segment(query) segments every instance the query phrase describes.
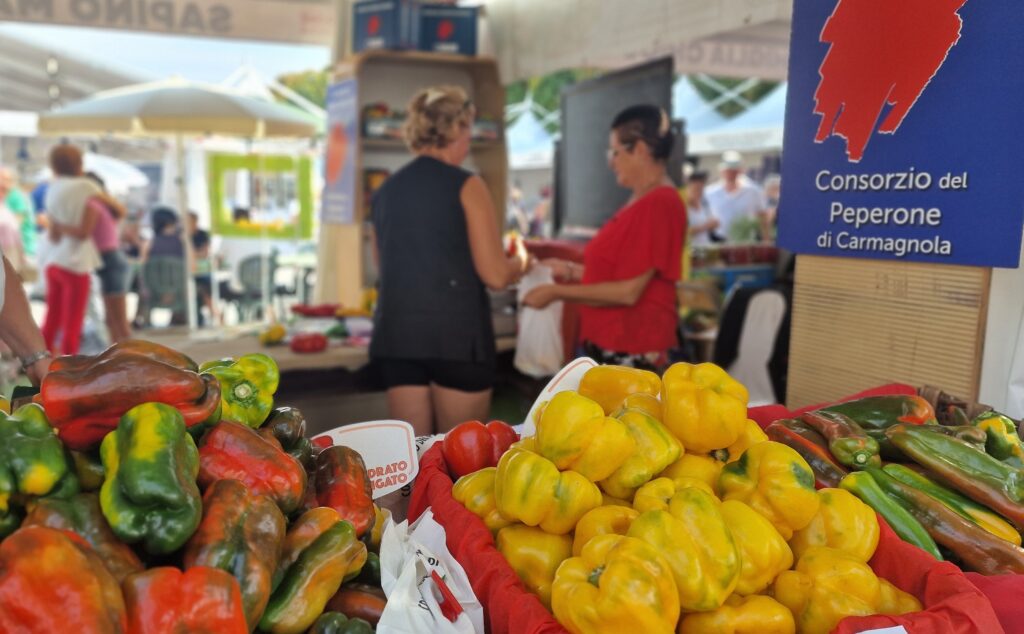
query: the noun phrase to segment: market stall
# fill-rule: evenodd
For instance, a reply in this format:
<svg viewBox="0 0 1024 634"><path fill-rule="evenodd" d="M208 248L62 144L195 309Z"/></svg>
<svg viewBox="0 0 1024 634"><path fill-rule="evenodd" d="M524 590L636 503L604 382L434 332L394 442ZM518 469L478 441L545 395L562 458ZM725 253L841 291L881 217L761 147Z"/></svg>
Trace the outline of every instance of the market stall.
<svg viewBox="0 0 1024 634"><path fill-rule="evenodd" d="M348 426L308 437L304 415L276 399L281 369L272 357L257 352L199 364L179 351L149 342L130 341L97 355L56 359L38 394L0 414L0 469L11 476L0 525L0 625L6 630L157 631L155 623L238 632L605 632L642 624L650 632L856 632L896 625L908 632L1014 632L1024 621L1016 602L998 600L1022 589L1024 568L1016 474L1024 449L1012 419L939 390L890 385L850 397L849 401L791 412L780 405L748 409L746 388L713 364L675 364L662 375L580 359L568 365L539 395L527 421L516 429L501 422L465 422L443 437L413 439L410 425L394 420ZM82 607L72 612L49 609L59 599ZM61 568L38 564L58 556Z"/></svg>

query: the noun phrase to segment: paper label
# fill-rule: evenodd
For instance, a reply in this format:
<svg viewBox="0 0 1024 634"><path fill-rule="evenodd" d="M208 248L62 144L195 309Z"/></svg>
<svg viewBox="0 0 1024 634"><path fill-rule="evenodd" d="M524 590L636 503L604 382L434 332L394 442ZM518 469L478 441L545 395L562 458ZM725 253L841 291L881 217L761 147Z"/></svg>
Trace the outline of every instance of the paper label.
<svg viewBox="0 0 1024 634"><path fill-rule="evenodd" d="M333 445L343 445L351 448L360 453L366 466L368 475L373 486L373 499L378 499L411 483L418 473L418 458L414 428L408 423L396 420L381 420L342 426L315 436L314 441L318 438L329 438Z"/></svg>

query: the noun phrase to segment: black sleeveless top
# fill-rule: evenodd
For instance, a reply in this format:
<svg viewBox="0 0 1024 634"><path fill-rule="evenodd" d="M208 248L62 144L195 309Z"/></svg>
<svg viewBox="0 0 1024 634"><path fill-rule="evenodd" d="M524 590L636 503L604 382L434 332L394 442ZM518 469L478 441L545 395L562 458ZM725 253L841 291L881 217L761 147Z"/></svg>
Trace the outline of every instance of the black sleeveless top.
<svg viewBox="0 0 1024 634"><path fill-rule="evenodd" d="M370 355L379 358L434 359L494 363L495 348L489 296L473 264L460 190L472 173L432 158L420 155L389 178L373 197L372 215L379 255L379 292Z"/></svg>

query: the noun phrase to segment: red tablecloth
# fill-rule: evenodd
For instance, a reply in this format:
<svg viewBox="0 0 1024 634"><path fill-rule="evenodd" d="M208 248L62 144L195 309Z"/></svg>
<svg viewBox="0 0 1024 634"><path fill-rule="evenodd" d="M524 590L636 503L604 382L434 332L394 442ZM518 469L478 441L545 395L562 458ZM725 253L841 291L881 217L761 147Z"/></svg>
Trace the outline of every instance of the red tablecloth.
<svg viewBox="0 0 1024 634"><path fill-rule="evenodd" d="M879 547L870 563L877 574L917 597L926 608L921 612L899 616L876 616L845 619L835 631L839 634L851 634L873 628L902 625L912 634L948 634L1024 632L1024 609L1017 601L1016 578L989 577L976 586L953 564L936 561L923 551L904 542L879 518L882 525ZM549 634L566 632L534 595L528 592L496 548L490 533L479 519L451 497L452 482L438 444L423 455L409 507L409 521L415 521L427 507L432 507L435 518L445 529L448 548L464 567L475 592L485 609L491 634ZM793 413L780 406L752 408L748 414L762 426ZM909 386L895 384L860 393L851 398L871 395L915 393ZM989 597L1000 600L1011 607L996 613L990 601L979 587L985 589Z"/></svg>

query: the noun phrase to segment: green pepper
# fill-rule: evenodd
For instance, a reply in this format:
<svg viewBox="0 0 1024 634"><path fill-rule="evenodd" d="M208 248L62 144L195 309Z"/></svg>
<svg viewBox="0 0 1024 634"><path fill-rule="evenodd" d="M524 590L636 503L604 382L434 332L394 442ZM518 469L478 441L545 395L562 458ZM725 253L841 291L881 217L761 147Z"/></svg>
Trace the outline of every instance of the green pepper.
<svg viewBox="0 0 1024 634"><path fill-rule="evenodd" d="M283 450L296 459L308 469L312 469L315 465L312 456L312 443L306 435L306 422L300 410L293 407L278 407L273 410L259 429L259 434L267 438L272 437L279 442Z"/></svg>
<svg viewBox="0 0 1024 634"><path fill-rule="evenodd" d="M885 429L897 423L923 424L936 422L935 411L931 404L925 399L916 395L884 395L859 399L822 408L822 411L828 411L842 414L856 421L864 430Z"/></svg>
<svg viewBox="0 0 1024 634"><path fill-rule="evenodd" d="M938 480L977 502L986 506L1012 522L1019 528L1024 525L1024 472L991 456L966 442L928 430L928 426L902 426L888 430L889 437L902 453L926 468Z"/></svg>
<svg viewBox="0 0 1024 634"><path fill-rule="evenodd" d="M69 450L75 473L82 491L98 491L102 484L104 479L104 470L97 452L86 452Z"/></svg>
<svg viewBox="0 0 1024 634"><path fill-rule="evenodd" d="M115 534L127 544L142 542L146 551L152 554L167 554L180 548L194 532L200 522L202 511L201 500L196 481L199 468L198 451L192 438L187 434L183 418L177 410L161 403L145 403L131 409L122 416L116 429L105 437L101 445L101 457L106 473L100 494L100 501L103 513Z"/></svg>
<svg viewBox="0 0 1024 634"><path fill-rule="evenodd" d="M376 553L368 552L366 561L362 568L351 580L356 583L360 583L377 587L381 587L381 566L379 557Z"/></svg>
<svg viewBox="0 0 1024 634"><path fill-rule="evenodd" d="M934 482L926 476L901 464L888 464L882 470L901 483L912 487L937 500L962 517L976 524L994 535L1019 546L1021 545L1021 536L1011 525L989 509L953 491Z"/></svg>
<svg viewBox="0 0 1024 634"><path fill-rule="evenodd" d="M871 474L884 492L896 500L916 518L934 540L954 554L964 568L986 575L1015 574L1024 574L1024 549L996 536L960 515L946 505L914 487L906 485L880 470L872 470Z"/></svg>
<svg viewBox="0 0 1024 634"><path fill-rule="evenodd" d="M212 375L220 382L222 404L221 419L238 422L252 428L259 428L267 418L273 407L273 395L278 389L280 374L276 362L269 356L259 353L241 356L237 361L225 364L225 360L203 364L201 371Z"/></svg>
<svg viewBox="0 0 1024 634"><path fill-rule="evenodd" d="M49 422L42 407L36 404L26 404L9 415L0 412L0 538L12 532L19 526L22 517L21 506L30 499L42 496L68 497L78 492L77 480L65 454L63 446Z"/></svg>
<svg viewBox="0 0 1024 634"><path fill-rule="evenodd" d="M373 634L374 630L372 626L365 620L357 618L349 618L339 612L324 612L316 621L306 634Z"/></svg>
<svg viewBox="0 0 1024 634"><path fill-rule="evenodd" d="M901 539L926 551L937 559L942 561L942 557L933 539L916 518L908 511L884 493L873 474L878 473L887 478L884 472L873 469L870 471L853 472L844 477L839 487L854 494L883 517Z"/></svg>
<svg viewBox="0 0 1024 634"><path fill-rule="evenodd" d="M131 548L117 539L103 516L96 493L81 493L68 500L46 498L36 501L24 521L23 526L43 526L59 530L72 532L83 538L99 556L119 584L129 575L144 570L142 563Z"/></svg>
<svg viewBox="0 0 1024 634"><path fill-rule="evenodd" d="M359 541L351 523L342 519L334 509L318 507L302 515L294 524L286 537L279 568L280 581L272 595L260 622L260 629L271 634L299 634L306 631L314 622L350 572L360 569L366 561L367 552L364 544Z"/></svg>
<svg viewBox="0 0 1024 634"><path fill-rule="evenodd" d="M828 441L830 451L839 463L852 468L881 467L878 442L866 434L862 428L852 419L840 413L822 410L817 412L809 412L800 417L802 421L816 430Z"/></svg>
<svg viewBox="0 0 1024 634"><path fill-rule="evenodd" d="M1019 468L1024 466L1024 450L1014 422L1006 416L994 411L988 411L976 417L972 424L986 433L985 448L988 454Z"/></svg>

